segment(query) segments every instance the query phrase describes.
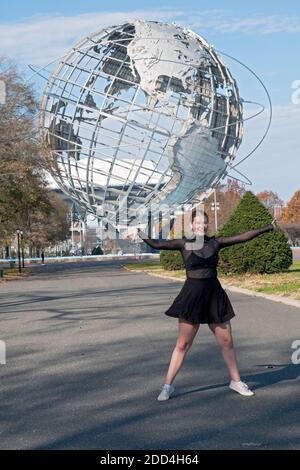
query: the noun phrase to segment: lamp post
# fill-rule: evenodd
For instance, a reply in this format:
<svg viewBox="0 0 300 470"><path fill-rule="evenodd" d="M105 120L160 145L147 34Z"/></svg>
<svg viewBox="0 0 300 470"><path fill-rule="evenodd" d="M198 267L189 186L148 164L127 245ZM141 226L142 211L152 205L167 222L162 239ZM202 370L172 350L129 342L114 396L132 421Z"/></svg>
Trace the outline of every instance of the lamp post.
<svg viewBox="0 0 300 470"><path fill-rule="evenodd" d="M20 236L21 230L19 229L16 230L17 235L17 239L18 253L18 257L19 271L21 274L21 261L20 244Z"/></svg>
<svg viewBox="0 0 300 470"><path fill-rule="evenodd" d="M25 268L24 257L24 241L23 232L21 229L20 233L21 241L21 245L22 261L22 268Z"/></svg>
<svg viewBox="0 0 300 470"><path fill-rule="evenodd" d="M217 211L220 210L219 203L216 199L216 189L214 189L214 201L211 205L212 210L214 211L215 225L215 230L217 233L218 229L218 224L217 215Z"/></svg>
<svg viewBox="0 0 300 470"><path fill-rule="evenodd" d="M73 208L72 206L71 213L71 249L73 253L74 247L74 227L73 212Z"/></svg>

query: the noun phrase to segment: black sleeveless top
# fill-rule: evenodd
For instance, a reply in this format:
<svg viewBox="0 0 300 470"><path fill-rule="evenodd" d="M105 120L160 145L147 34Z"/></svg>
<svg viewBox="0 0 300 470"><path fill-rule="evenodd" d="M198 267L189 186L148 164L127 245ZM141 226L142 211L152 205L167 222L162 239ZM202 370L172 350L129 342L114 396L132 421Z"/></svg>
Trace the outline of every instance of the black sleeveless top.
<svg viewBox="0 0 300 470"><path fill-rule="evenodd" d="M232 236L222 236L218 237L205 235L197 239L196 236L190 239L186 238L169 240L165 239L161 240L152 239L139 229L138 234L143 241L153 248L157 249L174 250L179 250L182 255L188 279L189 278L208 278L217 277L217 267L219 256L218 257L219 250L225 247L250 240L260 234L274 230L274 227L271 223L263 227Z"/></svg>

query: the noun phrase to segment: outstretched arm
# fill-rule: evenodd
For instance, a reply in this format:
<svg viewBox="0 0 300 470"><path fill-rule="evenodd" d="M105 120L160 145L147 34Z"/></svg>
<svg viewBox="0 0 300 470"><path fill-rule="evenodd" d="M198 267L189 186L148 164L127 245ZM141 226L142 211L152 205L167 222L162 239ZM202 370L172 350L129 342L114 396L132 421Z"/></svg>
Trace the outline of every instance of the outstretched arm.
<svg viewBox="0 0 300 470"><path fill-rule="evenodd" d="M138 230L138 234L141 239L147 244L153 248L157 249L172 250L180 250L182 249L184 245L184 241L182 239L178 239L168 240L164 239L158 240L149 238L146 233L145 233L139 229Z"/></svg>
<svg viewBox="0 0 300 470"><path fill-rule="evenodd" d="M233 236L225 236L215 237L215 240L219 243L219 247L221 248L248 241L263 233L267 232L272 231L276 228L275 227L273 223L272 223L263 227L256 229L244 232L240 234Z"/></svg>

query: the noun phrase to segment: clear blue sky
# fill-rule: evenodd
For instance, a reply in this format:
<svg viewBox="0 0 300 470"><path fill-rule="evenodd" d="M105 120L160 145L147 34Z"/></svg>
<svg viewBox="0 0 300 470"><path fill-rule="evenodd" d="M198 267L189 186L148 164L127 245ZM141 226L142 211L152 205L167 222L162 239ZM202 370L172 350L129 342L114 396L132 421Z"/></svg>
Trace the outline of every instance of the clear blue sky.
<svg viewBox="0 0 300 470"><path fill-rule="evenodd" d="M5 54L23 66L32 63L43 66L61 55L83 37L107 24L115 24L127 20L129 16L177 22L189 27L204 37L217 48L240 59L253 69L265 83L270 93L274 107L274 118L271 132L262 147L249 159L238 167L254 184L248 188L255 192L266 189L274 189L286 202L300 186L299 176L300 120L300 104L292 104L292 82L300 79L299 59L300 55L300 3L295 0L287 0L283 2L259 1L244 2L232 0L208 2L189 0L116 1L84 0L86 1L56 0L32 1L12 0L1 4L0 27L0 55ZM253 80L225 58L239 81L242 97L256 101L264 100L263 95ZM244 156L251 145L260 134L264 122L259 118L244 130L248 132L248 144L241 148L240 157Z"/></svg>

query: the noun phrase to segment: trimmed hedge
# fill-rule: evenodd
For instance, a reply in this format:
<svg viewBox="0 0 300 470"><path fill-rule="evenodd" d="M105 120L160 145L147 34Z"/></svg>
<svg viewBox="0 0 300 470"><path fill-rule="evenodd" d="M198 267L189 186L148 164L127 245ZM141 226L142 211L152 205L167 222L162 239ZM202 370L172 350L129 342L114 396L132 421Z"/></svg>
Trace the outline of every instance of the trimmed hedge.
<svg viewBox="0 0 300 470"><path fill-rule="evenodd" d="M274 273L287 270L292 263L292 251L288 243L288 238L280 228L273 232L267 232L260 235L251 240L221 249L219 255L219 261L218 268L223 274L234 273L238 274L247 272L260 273ZM272 217L265 207L251 191L247 191L243 196L229 219L217 235L220 236L226 236L235 235L250 230L258 228L271 223Z"/></svg>
<svg viewBox="0 0 300 470"><path fill-rule="evenodd" d="M182 256L180 251L176 250L161 250L160 253L160 263L163 269L171 271L174 270L179 270L184 269L184 265Z"/></svg>

